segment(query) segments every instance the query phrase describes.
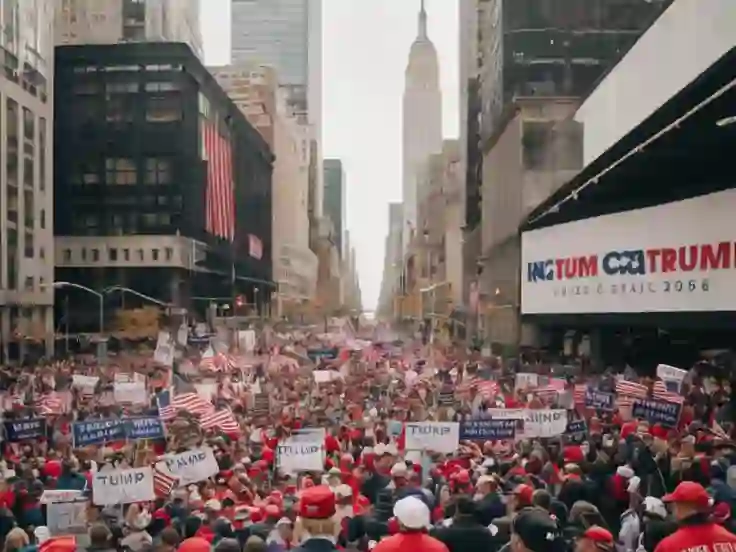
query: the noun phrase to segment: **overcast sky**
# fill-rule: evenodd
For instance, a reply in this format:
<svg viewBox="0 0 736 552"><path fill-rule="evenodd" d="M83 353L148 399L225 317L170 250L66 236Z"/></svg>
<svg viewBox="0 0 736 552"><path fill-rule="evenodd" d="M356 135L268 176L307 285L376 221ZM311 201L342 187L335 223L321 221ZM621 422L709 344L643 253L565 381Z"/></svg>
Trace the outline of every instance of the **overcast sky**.
<svg viewBox="0 0 736 552"><path fill-rule="evenodd" d="M416 35L419 0L323 0L323 88L324 92L323 123L324 156L341 158L346 169L347 185L347 226L357 253L364 308L375 309L379 294L383 266L384 240L388 225L388 202L401 200L401 107L404 77L409 48ZM426 0L430 35L439 53L443 99L444 138L456 138L458 134L459 101L458 54L458 0ZM206 61L209 66L229 63L229 0L201 0L202 7L202 29L204 37Z"/></svg>

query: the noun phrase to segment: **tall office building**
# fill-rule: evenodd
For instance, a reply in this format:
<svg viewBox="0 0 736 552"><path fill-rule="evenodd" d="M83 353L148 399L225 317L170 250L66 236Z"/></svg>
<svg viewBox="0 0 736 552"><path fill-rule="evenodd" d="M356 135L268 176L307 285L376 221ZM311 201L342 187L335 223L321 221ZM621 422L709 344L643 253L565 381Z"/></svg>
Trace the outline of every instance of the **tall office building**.
<svg viewBox="0 0 736 552"><path fill-rule="evenodd" d="M231 0L231 64L256 64L272 66L276 71L280 85L288 89L288 98L292 108L300 121L309 123L312 129L312 148L316 165L313 171L315 178L313 194L313 217L321 217L323 201L321 140L322 115L322 0Z"/></svg>
<svg viewBox="0 0 736 552"><path fill-rule="evenodd" d="M347 249L345 241L346 229L346 191L345 174L342 161L338 159L324 159L324 200L323 211L325 215L329 216L334 225L336 234L336 246L342 259L344 257Z"/></svg>
<svg viewBox="0 0 736 552"><path fill-rule="evenodd" d="M199 0L57 0L59 12L56 19L56 43L61 45L84 44L105 44L121 42L182 42L188 44L197 57L203 59L203 43L200 30L199 13Z"/></svg>
<svg viewBox="0 0 736 552"><path fill-rule="evenodd" d="M50 38L53 32L54 0L0 0L0 41L4 70L0 72L0 236L0 334L4 359L15 358L28 347L45 346L47 354L53 347L53 298L54 262L53 239L53 175L52 170L53 148L53 43Z"/></svg>
<svg viewBox="0 0 736 552"><path fill-rule="evenodd" d="M417 185L420 174L430 155L442 151L442 98L439 83L439 66L437 53L434 45L429 38L427 26L427 14L424 0L421 1L418 23L418 34L410 49L408 64L405 73L405 87L403 101L403 212L405 228L402 233L404 248L410 240L412 233L417 231L417 204L418 194Z"/></svg>

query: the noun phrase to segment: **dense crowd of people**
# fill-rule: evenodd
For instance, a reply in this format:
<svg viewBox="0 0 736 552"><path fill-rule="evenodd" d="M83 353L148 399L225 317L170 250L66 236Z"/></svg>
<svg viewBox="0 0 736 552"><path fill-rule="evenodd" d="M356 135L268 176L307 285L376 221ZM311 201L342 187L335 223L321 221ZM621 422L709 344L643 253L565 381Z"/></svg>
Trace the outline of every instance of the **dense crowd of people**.
<svg viewBox="0 0 736 552"><path fill-rule="evenodd" d="M129 551L134 552L268 552L348 550L454 552L600 552L736 552L736 444L734 437L736 394L728 374L694 368L664 391L661 378L585 373L568 368L518 364L514 367L458 347L441 349L408 341L387 343L343 334L300 334L280 337L260 354L221 352L204 362L177 359L171 367L153 363L150 358L114 359L100 367L94 359L73 359L31 367L8 367L0 373L5 430L0 487L0 532L5 552ZM407 426L415 422L430 430L460 427L454 446L440 450L408 446ZM318 434L322 466L286 464L283 443L313 442ZM510 434L492 433L463 434L463 427L476 420L491 420L502 411L522 418ZM532 432L525 412L564 410L563 429ZM168 468L191 452L205 465L210 453L216 463L208 473L183 462L184 471ZM154 496L139 501L136 491L113 488L136 485L151 473ZM145 388L145 399L134 398ZM138 469L142 476L127 480Z"/></svg>

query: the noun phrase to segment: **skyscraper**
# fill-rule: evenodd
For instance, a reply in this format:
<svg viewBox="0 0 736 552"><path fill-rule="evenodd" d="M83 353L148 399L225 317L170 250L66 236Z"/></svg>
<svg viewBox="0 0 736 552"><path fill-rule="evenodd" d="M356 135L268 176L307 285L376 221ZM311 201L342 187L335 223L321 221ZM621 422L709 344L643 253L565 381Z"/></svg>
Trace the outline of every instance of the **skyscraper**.
<svg viewBox="0 0 736 552"><path fill-rule="evenodd" d="M33 342L46 344L46 353L53 353L54 246L53 237L53 126L52 122L54 61L53 40L54 0L0 0L0 46L3 52L4 71L0 72L0 114L3 134L0 138L0 195L2 202L0 213L0 324L3 358L7 362L9 354L16 359L26 346Z"/></svg>
<svg viewBox="0 0 736 552"><path fill-rule="evenodd" d="M437 53L434 45L428 37L427 22L427 14L424 0L421 1L418 23L418 34L410 49L409 58L405 74L405 87L403 101L403 194L403 212L405 227L402 233L404 248L411 238L412 232L417 232L417 184L420 173L429 156L442 151L442 99L439 83L439 66Z"/></svg>
<svg viewBox="0 0 736 552"><path fill-rule="evenodd" d="M105 44L121 42L182 42L188 44L197 57L203 59L203 46L199 20L199 0L60 0L58 14L56 20L56 43L61 45L74 44Z"/></svg>
<svg viewBox="0 0 736 552"><path fill-rule="evenodd" d="M345 242L346 224L346 199L345 176L343 165L341 159L326 159L324 162L324 200L323 213L330 217L334 225L337 236L337 241L336 246L342 259L348 250Z"/></svg>

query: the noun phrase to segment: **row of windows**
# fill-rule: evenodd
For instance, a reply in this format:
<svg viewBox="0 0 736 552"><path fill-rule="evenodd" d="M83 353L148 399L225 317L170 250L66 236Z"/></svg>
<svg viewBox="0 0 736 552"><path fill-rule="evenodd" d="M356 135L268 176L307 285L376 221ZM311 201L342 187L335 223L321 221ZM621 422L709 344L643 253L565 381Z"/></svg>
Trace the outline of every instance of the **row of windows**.
<svg viewBox="0 0 736 552"><path fill-rule="evenodd" d="M78 96L83 96L100 94L104 91L107 94L136 94L142 91L149 92L170 92L182 90L178 83L171 81L152 81L143 83L136 81L106 82L105 83L91 80L74 84L73 93Z"/></svg>
<svg viewBox="0 0 736 552"><path fill-rule="evenodd" d="M158 248L145 249L139 248L132 250L129 248L108 248L105 250L107 254L107 261L114 262L122 261L127 262L133 260L136 262L145 262L149 260L155 262L159 262L163 260L167 262L172 262L174 251L172 247L167 247L162 250ZM79 260L83 262L100 262L101 258L101 250L98 248L81 248L77 251L79 256ZM63 263L72 263L75 257L74 251L70 248L63 249Z"/></svg>
<svg viewBox="0 0 736 552"><path fill-rule="evenodd" d="M86 236L111 235L120 236L134 234L169 227L178 220L179 216L164 212L162 213L133 213L127 214L117 213L105 216L90 214L73 217L71 224L71 235ZM108 224L103 229L103 220Z"/></svg>
<svg viewBox="0 0 736 552"><path fill-rule="evenodd" d="M103 66L80 66L74 67L73 72L79 74L102 72L117 73L149 71L150 72L175 71L183 71L183 66L179 64L150 64L148 65L125 65Z"/></svg>
<svg viewBox="0 0 736 552"><path fill-rule="evenodd" d="M111 185L134 186L140 183L148 185L170 185L173 180L173 160L168 158L146 158L141 171L138 170L135 158L104 158L104 173L102 170L102 160L85 160L80 168L74 171L71 180L72 185L97 185L103 183L102 178L104 174L104 184Z"/></svg>

